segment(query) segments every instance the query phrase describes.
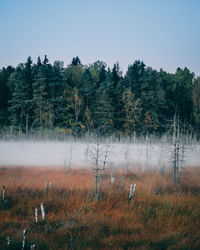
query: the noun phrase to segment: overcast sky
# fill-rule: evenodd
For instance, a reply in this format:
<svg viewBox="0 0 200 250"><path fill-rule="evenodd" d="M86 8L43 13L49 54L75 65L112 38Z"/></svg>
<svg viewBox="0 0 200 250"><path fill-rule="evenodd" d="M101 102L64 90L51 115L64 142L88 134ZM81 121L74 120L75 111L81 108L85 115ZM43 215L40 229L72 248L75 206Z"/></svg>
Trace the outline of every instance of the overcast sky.
<svg viewBox="0 0 200 250"><path fill-rule="evenodd" d="M123 72L126 72L128 65L132 64L135 60L142 60L145 64L158 70L162 68L167 71L172 73L176 71L177 67L187 67L197 75L200 75L200 0L0 0L0 67L11 65L15 66L21 62L25 62L29 54L36 63L37 57L47 55L51 63L56 60L64 60L65 66L71 62L72 57L79 56L83 64L88 64L98 60L106 62L108 66L113 67L113 64L118 61Z"/></svg>

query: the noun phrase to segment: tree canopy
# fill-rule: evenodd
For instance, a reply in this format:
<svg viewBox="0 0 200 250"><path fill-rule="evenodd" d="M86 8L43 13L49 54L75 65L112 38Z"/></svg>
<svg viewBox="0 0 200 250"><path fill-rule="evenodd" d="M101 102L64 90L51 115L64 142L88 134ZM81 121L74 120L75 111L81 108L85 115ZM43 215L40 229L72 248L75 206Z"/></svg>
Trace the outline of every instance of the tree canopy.
<svg viewBox="0 0 200 250"><path fill-rule="evenodd" d="M0 69L0 130L13 126L12 128L27 134L34 130L45 129L61 128L77 136L81 136L87 133L96 133L103 136L112 135L138 135L154 133L160 135L166 132L171 125L175 111L179 113L181 124L190 129L190 131L199 135L200 123L200 78L195 76L189 69L185 68L184 69L178 68L174 74L168 73L162 70L158 71L146 66L142 61L136 61L129 65L128 69L123 77L118 63L114 64L112 69L108 68L105 62L97 61L89 65L83 65L78 57L74 57L69 65L65 67L63 61L55 61L52 65L49 61L45 54L43 61L39 56L36 63L33 63L30 55L25 63L20 63L16 68L9 66L10 67Z"/></svg>

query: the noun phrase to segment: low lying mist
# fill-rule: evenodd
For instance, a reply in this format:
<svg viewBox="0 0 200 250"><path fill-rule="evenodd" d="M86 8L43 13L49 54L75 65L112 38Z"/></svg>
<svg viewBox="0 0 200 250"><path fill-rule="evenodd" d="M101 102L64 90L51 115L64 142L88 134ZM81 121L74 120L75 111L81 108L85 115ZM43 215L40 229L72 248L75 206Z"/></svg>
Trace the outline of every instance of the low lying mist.
<svg viewBox="0 0 200 250"><path fill-rule="evenodd" d="M91 167L91 161L94 154L96 143L68 141L64 142L56 141L0 141L0 167L25 166L51 166L66 167L70 165L72 168L79 167ZM110 165L118 167L127 167L131 169L136 168L144 170L152 167L160 169L170 167L172 158L173 144L161 141L157 142L138 142L127 143L109 143L101 144L101 154L103 155L106 149L110 150L108 156ZM182 167L187 166L197 166L200 162L200 145L196 143L193 145L183 145L180 149L180 153L179 157Z"/></svg>

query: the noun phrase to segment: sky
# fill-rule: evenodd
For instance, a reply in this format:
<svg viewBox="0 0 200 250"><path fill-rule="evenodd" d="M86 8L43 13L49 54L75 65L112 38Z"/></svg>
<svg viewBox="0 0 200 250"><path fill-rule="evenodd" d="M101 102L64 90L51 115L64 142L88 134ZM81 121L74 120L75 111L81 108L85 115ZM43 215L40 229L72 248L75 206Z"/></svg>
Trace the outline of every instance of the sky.
<svg viewBox="0 0 200 250"><path fill-rule="evenodd" d="M200 75L200 0L85 0L0 0L0 67L11 65L16 66L20 63L25 62L27 57L30 55L35 63L38 56L42 57L46 54L52 64L55 60L62 60L66 66L70 63L73 57L78 56L83 64L90 64L98 60L103 61L112 68L114 63L118 62L124 74L130 64L137 60L143 61L146 65L158 70L161 68L167 72L174 73L178 67L182 68L186 67L196 74L196 76Z"/></svg>

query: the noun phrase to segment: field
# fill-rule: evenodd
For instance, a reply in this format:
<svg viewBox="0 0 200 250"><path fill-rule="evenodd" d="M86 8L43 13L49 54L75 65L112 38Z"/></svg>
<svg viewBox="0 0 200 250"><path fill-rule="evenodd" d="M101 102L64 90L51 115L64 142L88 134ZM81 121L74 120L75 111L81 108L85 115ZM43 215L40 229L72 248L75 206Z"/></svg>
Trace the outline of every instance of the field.
<svg viewBox="0 0 200 250"><path fill-rule="evenodd" d="M1 196L0 219L0 249L22 249L23 229L27 230L25 241L25 249L30 249L30 245L35 244L35 249L200 249L200 168L188 168L180 172L179 183L173 186L171 171L162 175L156 172L135 173L131 172L125 176L124 187L121 183L121 170L116 171L115 183L110 185L110 173L106 172L102 186L101 195L97 202L94 198L94 177L92 171L88 169L67 170L59 168L16 168L0 168L0 183L6 187L5 200ZM132 200L128 202L130 183L136 184L136 192ZM40 205L43 201L46 215L46 219L42 222ZM38 208L39 222L35 223L35 208ZM46 188L46 181L52 184ZM8 245L7 237L10 237L10 244Z"/></svg>

